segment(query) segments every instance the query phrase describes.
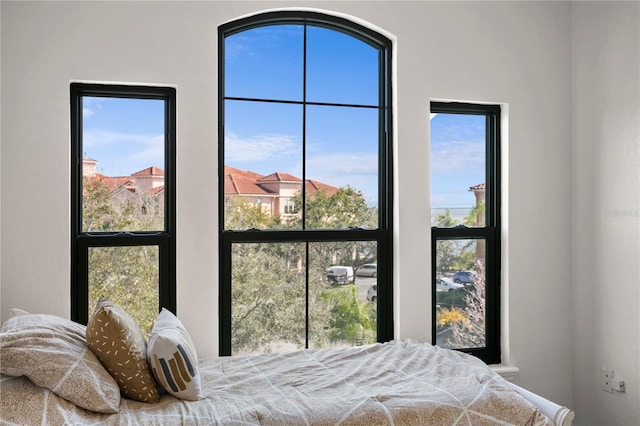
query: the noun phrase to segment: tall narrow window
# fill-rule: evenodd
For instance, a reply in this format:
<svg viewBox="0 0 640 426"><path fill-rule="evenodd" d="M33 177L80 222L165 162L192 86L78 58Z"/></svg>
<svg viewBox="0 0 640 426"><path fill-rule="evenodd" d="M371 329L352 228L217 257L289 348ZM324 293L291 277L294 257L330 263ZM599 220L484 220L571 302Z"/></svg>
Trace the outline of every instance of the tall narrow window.
<svg viewBox="0 0 640 426"><path fill-rule="evenodd" d="M500 155L499 150L500 106L492 105L432 102L431 107L431 190L433 325L433 342L439 346L473 353L488 363L500 363Z"/></svg>
<svg viewBox="0 0 640 426"><path fill-rule="evenodd" d="M341 18L308 12L272 12L225 24L219 30L220 120L220 248L222 259L220 271L220 353L224 355L334 346L348 346L392 339L392 318L391 175L390 40L368 29ZM357 274L363 264L377 264L377 276ZM377 285L379 297L367 299L367 293ZM262 208L256 208L255 198L262 198ZM265 208L267 198L272 208Z"/></svg>
<svg viewBox="0 0 640 426"><path fill-rule="evenodd" d="M71 227L72 231L72 319L85 324L100 297L108 298L132 314L143 330L148 333L161 307L175 311L175 90L170 88L73 83L71 87L72 185Z"/></svg>

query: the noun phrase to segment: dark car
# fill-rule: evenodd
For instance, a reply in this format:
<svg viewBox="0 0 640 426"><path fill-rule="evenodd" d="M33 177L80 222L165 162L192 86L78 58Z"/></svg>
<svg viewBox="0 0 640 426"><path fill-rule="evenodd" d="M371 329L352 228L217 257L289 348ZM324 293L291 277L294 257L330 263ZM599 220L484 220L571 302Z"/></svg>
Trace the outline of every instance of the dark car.
<svg viewBox="0 0 640 426"><path fill-rule="evenodd" d="M477 274L473 271L456 271L453 277L453 281L456 283L461 284L474 284L476 280L477 276Z"/></svg>

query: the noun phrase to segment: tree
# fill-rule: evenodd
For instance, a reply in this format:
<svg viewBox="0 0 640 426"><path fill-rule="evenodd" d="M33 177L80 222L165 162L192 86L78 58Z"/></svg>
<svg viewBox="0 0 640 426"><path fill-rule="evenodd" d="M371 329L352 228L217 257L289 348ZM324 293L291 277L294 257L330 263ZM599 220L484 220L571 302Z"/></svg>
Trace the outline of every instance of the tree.
<svg viewBox="0 0 640 426"><path fill-rule="evenodd" d="M477 255L476 245L481 241L469 239L460 240L452 239L442 239L437 241L436 260L436 267L439 272L465 270L472 269L476 261ZM446 209L444 213L438 215L434 221L434 227L450 228L458 226L470 226L474 225L476 216L483 207L477 204L465 218L461 223L453 217L450 210Z"/></svg>
<svg viewBox="0 0 640 426"><path fill-rule="evenodd" d="M324 189L306 196L305 229L345 229L353 227L368 228L376 228L378 224L377 208L367 206L363 193L349 186L340 188L329 196ZM373 242L365 241L333 242L325 242L312 245L312 259L317 263L324 266L332 264L337 264L356 267L365 263L374 262L377 258L377 245ZM293 199L297 211L301 211L302 203L302 195L299 191ZM289 223L293 228L302 229L302 223L301 215Z"/></svg>
<svg viewBox="0 0 640 426"><path fill-rule="evenodd" d="M305 256L307 243L235 243L232 248L232 349L234 354L272 351L284 344L298 349L304 347L307 331L311 347L324 347L331 344L374 342L376 338L376 307L358 300L356 286L331 287L326 278L326 267L337 262L351 264L362 253L371 253L365 242L309 242L309 259ZM367 206L361 193L350 188L342 188L329 196L322 190L306 199L311 215L307 217L311 227L344 226L355 221L364 224L375 216ZM245 202L235 199L225 211L225 226L230 229L269 229L275 226L298 229L302 226L300 217L282 221ZM309 261L308 284L304 264ZM301 195L296 196L298 210L301 202Z"/></svg>
<svg viewBox="0 0 640 426"><path fill-rule="evenodd" d="M467 321L451 322L451 335L450 342L454 348L467 348L482 347L486 345L486 283L484 267L481 262L477 262L477 270L478 274L474 284L467 292L465 299L465 306L463 310Z"/></svg>
<svg viewBox="0 0 640 426"><path fill-rule="evenodd" d="M256 206L240 199L232 198L230 204L225 207L225 229L237 230L254 229L271 229L276 227L280 222L279 217L275 217L262 210L261 206Z"/></svg>
<svg viewBox="0 0 640 426"><path fill-rule="evenodd" d="M358 299L357 294L357 288L352 285L348 285L330 289L324 292L323 296L329 301L332 308L330 339L332 343L341 342L349 342L356 345L372 343L376 342L377 318L375 306L364 302Z"/></svg>
<svg viewBox="0 0 640 426"><path fill-rule="evenodd" d="M148 335L158 314L159 252L156 246L134 246L130 247L93 247L89 249L88 257L89 267L89 308L91 313L100 297L105 297L129 312L138 323L143 331ZM162 216L154 200L143 197L139 199L147 208L143 211L133 202L119 202L113 198L107 184L99 179L85 178L83 198L83 228L84 232L97 231L110 232L146 230L163 228Z"/></svg>

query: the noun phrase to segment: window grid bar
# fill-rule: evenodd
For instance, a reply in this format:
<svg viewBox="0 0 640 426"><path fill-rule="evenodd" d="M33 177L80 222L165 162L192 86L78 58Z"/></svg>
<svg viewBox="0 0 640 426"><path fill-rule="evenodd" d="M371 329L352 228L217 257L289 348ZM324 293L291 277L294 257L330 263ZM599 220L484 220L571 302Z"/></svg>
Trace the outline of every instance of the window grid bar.
<svg viewBox="0 0 640 426"><path fill-rule="evenodd" d="M303 77L305 88L304 100L300 101L259 98L234 97L230 96L228 97L224 97L224 100L241 101L253 102L274 103L301 105L320 106L343 107L373 109L377 109L380 107L376 105L359 104L337 103L310 101L306 100L306 76ZM306 60L306 48L304 54ZM304 67L306 71L306 62Z"/></svg>

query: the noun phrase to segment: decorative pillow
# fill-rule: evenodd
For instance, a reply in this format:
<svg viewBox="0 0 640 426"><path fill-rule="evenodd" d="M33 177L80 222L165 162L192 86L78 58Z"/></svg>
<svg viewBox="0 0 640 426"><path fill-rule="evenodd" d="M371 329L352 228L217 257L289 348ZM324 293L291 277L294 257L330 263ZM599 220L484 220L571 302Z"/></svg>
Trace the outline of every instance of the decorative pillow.
<svg viewBox="0 0 640 426"><path fill-rule="evenodd" d="M197 356L193 343L183 323L171 312L163 307L153 327L147 347L147 354L148 362L154 376L160 385L169 393L178 398L188 400L197 400L202 398Z"/></svg>
<svg viewBox="0 0 640 426"><path fill-rule="evenodd" d="M127 312L117 305L105 299L101 298L98 302L95 311L87 325L86 336L88 346L115 380L124 396L131 399L150 403L159 401L159 394L154 380L148 366L146 356L146 344L144 336L138 324Z"/></svg>
<svg viewBox="0 0 640 426"><path fill-rule="evenodd" d="M76 405L85 409L102 413L115 413L119 411L120 393L118 386L96 357L87 347L85 337L85 327L68 319L46 314L26 314L12 317L4 323L0 335L0 373L11 376L25 376L38 386L48 389Z"/></svg>

